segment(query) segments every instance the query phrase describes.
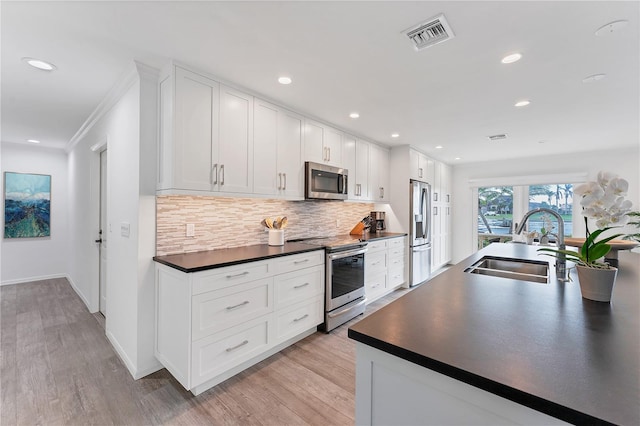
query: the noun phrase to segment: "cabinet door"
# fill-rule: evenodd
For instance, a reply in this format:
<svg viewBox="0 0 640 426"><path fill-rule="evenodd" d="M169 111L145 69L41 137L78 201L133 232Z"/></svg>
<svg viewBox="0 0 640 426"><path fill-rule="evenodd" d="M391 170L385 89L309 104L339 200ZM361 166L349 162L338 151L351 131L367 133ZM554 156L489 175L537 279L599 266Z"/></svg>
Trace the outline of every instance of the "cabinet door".
<svg viewBox="0 0 640 426"><path fill-rule="evenodd" d="M254 171L253 192L259 194L276 195L282 186L281 178L278 174L278 118L279 111L277 107L262 100L256 99L254 106ZM300 151L300 147L298 147L298 154Z"/></svg>
<svg viewBox="0 0 640 426"><path fill-rule="evenodd" d="M176 67L175 82L175 130L173 143L174 149L174 187L178 189L211 191L214 187L216 180L215 173L217 158L216 152L219 122L218 123L219 84L214 81L182 69Z"/></svg>
<svg viewBox="0 0 640 426"><path fill-rule="evenodd" d="M219 183L219 190L224 192L245 193L252 193L253 176L253 97L225 86L220 87L220 126L218 179Z"/></svg>
<svg viewBox="0 0 640 426"><path fill-rule="evenodd" d="M326 163L338 167L342 167L342 141L343 133L336 129L329 127L325 127L324 131L323 140L323 145L326 151L327 155Z"/></svg>
<svg viewBox="0 0 640 426"><path fill-rule="evenodd" d="M417 151L411 148L410 153L410 178L417 180L423 180L424 172L421 168L420 161L421 154Z"/></svg>
<svg viewBox="0 0 640 426"><path fill-rule="evenodd" d="M356 171L356 138L350 135L344 134L342 153L343 167L348 170L348 177L347 181L348 185L348 200L355 200L359 198L357 194L356 185L357 178Z"/></svg>
<svg viewBox="0 0 640 426"><path fill-rule="evenodd" d="M370 192L370 200L377 202L385 202L389 201L389 150L376 145L371 144L370 166L370 175L369 184L371 189Z"/></svg>
<svg viewBox="0 0 640 426"><path fill-rule="evenodd" d="M304 121L303 117L290 111L281 109L278 113L277 163L278 183L280 190L280 194L292 198L304 199L304 167L302 154L303 144L302 138ZM260 158L256 157L257 163L263 160Z"/></svg>
<svg viewBox="0 0 640 426"><path fill-rule="evenodd" d="M368 142L358 139L356 143L356 166L355 175L356 181L355 183L356 199L365 200L371 200L370 182L369 178L370 168L370 145Z"/></svg>
<svg viewBox="0 0 640 426"><path fill-rule="evenodd" d="M319 163L325 163L327 156L323 144L324 127L318 123L309 120L305 120L304 149L305 154L304 157L305 161L309 161Z"/></svg>

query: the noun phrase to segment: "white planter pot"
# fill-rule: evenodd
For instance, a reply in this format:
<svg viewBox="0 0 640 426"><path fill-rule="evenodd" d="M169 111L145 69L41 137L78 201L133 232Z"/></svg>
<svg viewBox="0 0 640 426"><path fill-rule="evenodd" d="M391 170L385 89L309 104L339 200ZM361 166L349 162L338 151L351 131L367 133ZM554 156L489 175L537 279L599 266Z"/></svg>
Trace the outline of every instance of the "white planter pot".
<svg viewBox="0 0 640 426"><path fill-rule="evenodd" d="M576 265L577 271L582 297L586 299L602 302L610 302L617 274L617 268L605 269L599 269L584 267L586 266Z"/></svg>

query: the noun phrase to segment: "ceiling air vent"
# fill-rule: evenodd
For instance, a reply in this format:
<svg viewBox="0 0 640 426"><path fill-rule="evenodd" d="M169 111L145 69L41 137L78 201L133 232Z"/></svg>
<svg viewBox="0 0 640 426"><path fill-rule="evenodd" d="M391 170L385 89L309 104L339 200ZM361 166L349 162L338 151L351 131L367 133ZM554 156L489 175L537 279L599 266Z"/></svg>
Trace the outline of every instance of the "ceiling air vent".
<svg viewBox="0 0 640 426"><path fill-rule="evenodd" d="M455 35L445 18L443 14L441 14L425 22L412 27L402 32L410 39L416 51L418 51L455 37Z"/></svg>
<svg viewBox="0 0 640 426"><path fill-rule="evenodd" d="M490 141L494 141L506 139L507 137L507 135L505 134L498 134L494 135L488 136L488 138Z"/></svg>

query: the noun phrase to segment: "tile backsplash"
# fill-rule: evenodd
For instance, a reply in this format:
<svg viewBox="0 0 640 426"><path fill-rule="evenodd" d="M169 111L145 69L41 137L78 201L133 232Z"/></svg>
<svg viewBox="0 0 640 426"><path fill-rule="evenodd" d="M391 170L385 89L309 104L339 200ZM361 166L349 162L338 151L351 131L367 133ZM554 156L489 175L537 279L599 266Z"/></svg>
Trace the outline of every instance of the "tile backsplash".
<svg viewBox="0 0 640 426"><path fill-rule="evenodd" d="M288 224L285 230L285 239L313 236L329 236L348 233L362 218L370 214L374 207L373 203L357 203L334 201L290 201L270 199L212 197L200 196L157 196L156 200L157 216L157 228L156 249L157 255L164 255L267 243L268 234L260 223L265 217L287 216ZM186 237L186 223L195 224L195 237Z"/></svg>

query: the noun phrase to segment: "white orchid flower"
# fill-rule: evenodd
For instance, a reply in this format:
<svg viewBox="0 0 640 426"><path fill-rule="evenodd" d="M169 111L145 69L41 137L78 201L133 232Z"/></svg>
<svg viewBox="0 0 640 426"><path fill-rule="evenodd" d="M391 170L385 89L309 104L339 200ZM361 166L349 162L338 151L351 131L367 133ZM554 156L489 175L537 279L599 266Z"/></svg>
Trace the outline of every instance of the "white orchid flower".
<svg viewBox="0 0 640 426"><path fill-rule="evenodd" d="M581 184L574 188L574 194L580 196L584 196L593 194L595 192L603 191L602 187L598 183L594 182L588 182Z"/></svg>
<svg viewBox="0 0 640 426"><path fill-rule="evenodd" d="M606 172L600 171L597 176L597 182L601 187L605 188L609 185L610 181L618 177L619 176L615 174L610 172Z"/></svg>
<svg viewBox="0 0 640 426"><path fill-rule="evenodd" d="M605 193L609 193L614 194L617 196L624 196L627 194L629 183L624 179L617 177L611 180L605 190Z"/></svg>
<svg viewBox="0 0 640 426"><path fill-rule="evenodd" d="M629 216L625 214L621 214L619 215L611 215L610 218L609 223L610 221L611 226L623 226L627 224L629 220Z"/></svg>

